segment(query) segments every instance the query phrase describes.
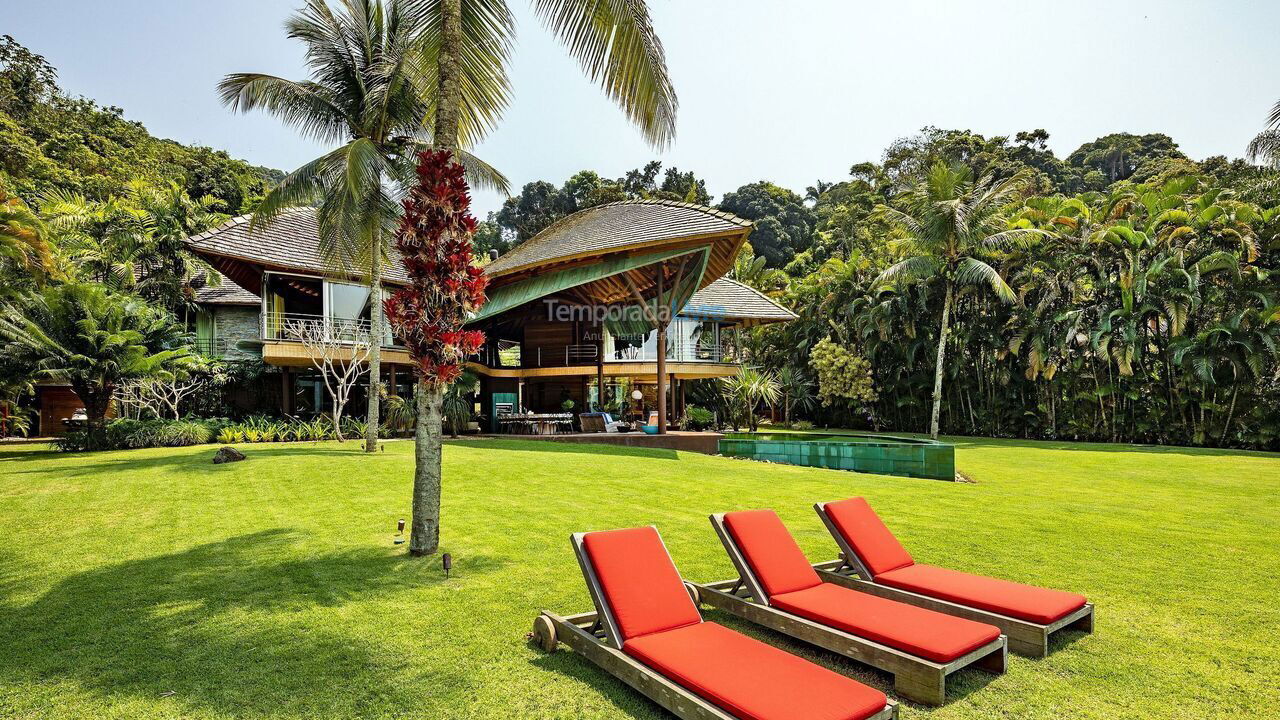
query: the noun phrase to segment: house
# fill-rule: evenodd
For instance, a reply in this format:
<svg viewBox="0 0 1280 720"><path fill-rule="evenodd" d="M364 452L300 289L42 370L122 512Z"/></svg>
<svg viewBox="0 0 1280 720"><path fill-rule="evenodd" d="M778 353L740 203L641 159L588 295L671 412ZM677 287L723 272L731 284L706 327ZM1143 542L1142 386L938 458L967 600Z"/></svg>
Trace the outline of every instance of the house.
<svg viewBox="0 0 1280 720"><path fill-rule="evenodd" d="M486 345L468 364L481 383L476 406L491 430L500 430L497 419L504 412L558 413L571 404L574 412L601 407L615 411L624 404L632 415L663 409L663 421L682 418L688 381L732 375L739 366L739 329L793 319L794 315L755 290L724 277L752 228L749 222L712 208L667 201L624 201L590 208L568 216L488 265L488 301L470 324L486 333ZM189 246L222 274L220 284L198 288L194 328L197 351L229 360L260 360L267 370L258 386L246 394L246 406L306 417L328 411L329 397L296 330L300 323L317 322L337 334L368 330L372 312L382 312L359 274L335 272L324 262L314 210L298 209L285 212L267 228L251 231L249 217L238 217L188 240ZM412 360L388 329L382 347L382 381L390 394L412 396ZM397 256L385 265L383 296L408 281ZM358 393L347 406L358 413L365 399ZM657 354L660 334L665 336L666 356Z"/></svg>

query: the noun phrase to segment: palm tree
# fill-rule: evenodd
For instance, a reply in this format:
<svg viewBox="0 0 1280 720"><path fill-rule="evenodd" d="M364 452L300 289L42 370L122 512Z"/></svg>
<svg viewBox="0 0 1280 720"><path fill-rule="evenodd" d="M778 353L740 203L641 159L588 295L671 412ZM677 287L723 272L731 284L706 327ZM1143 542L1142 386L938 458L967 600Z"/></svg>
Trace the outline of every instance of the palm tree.
<svg viewBox="0 0 1280 720"><path fill-rule="evenodd" d="M0 282L4 283L0 291L0 301L11 295L17 288L31 284L40 285L48 277L57 275L51 251L47 241L47 228L38 216L19 198L10 194L0 184Z"/></svg>
<svg viewBox="0 0 1280 720"><path fill-rule="evenodd" d="M1247 155L1251 161L1260 159L1273 167L1280 163L1280 101L1277 101L1272 107L1263 130L1253 138L1247 147Z"/></svg>
<svg viewBox="0 0 1280 720"><path fill-rule="evenodd" d="M52 190L40 195L40 209L60 250L82 278L102 283L113 289L134 293L156 302L177 315L193 307L194 287L198 278L215 287L221 278L211 265L193 253L185 244L185 238L216 226L228 217L217 210L220 201L209 195L194 201L176 182L159 189L139 180L127 184L124 195L97 201L72 192Z"/></svg>
<svg viewBox="0 0 1280 720"><path fill-rule="evenodd" d="M722 378L722 388L732 415L731 421L736 431L739 426L739 421L745 419L752 432L757 429L756 406L762 402L772 405L779 399L780 393L779 383L773 375L747 366L742 366L734 375Z"/></svg>
<svg viewBox="0 0 1280 720"><path fill-rule="evenodd" d="M471 419L473 410L471 395L477 389L478 377L472 372L466 369L460 377L451 384L445 392L442 405L442 415L449 425L450 435L455 439Z"/></svg>
<svg viewBox="0 0 1280 720"><path fill-rule="evenodd" d="M653 28L645 0L529 0L544 26L561 41L592 81L597 82L654 147L662 148L674 138L678 100L668 77L662 45ZM433 73L437 89L432 110L435 146L453 151L473 144L494 127L509 99L508 62L516 25L505 0L485 0L463 4L461 0L431 0L425 4L431 19L426 44L426 68Z"/></svg>
<svg viewBox="0 0 1280 720"><path fill-rule="evenodd" d="M505 0L480 0L463 5L461 0L431 0L424 5L429 21L424 44L423 65L436 89L426 116L435 148L451 151L467 165L464 149L474 144L495 125L509 99L508 61L515 25ZM536 14L579 63L587 75L600 86L655 147L663 147L674 138L677 100L667 74L663 49L653 29L644 0L531 0ZM440 454L442 390L420 384L416 396L418 423L415 434L416 453L411 554L432 555L437 549L441 484Z"/></svg>
<svg viewBox="0 0 1280 720"><path fill-rule="evenodd" d="M784 426L791 427L791 413L793 408L808 411L814 407L814 398L812 392L812 381L800 371L790 366L785 366L778 371L776 378L777 384L782 397L782 401L784 409Z"/></svg>
<svg viewBox="0 0 1280 720"><path fill-rule="evenodd" d="M114 293L95 283L72 283L50 286L24 299L17 314L0 316L0 334L7 342L0 347L0 364L34 368L38 377L61 379L69 383L84 404L91 442L102 432L108 407L116 389L130 380L168 376L198 363L187 347L187 338L168 313L152 307L138 297Z"/></svg>
<svg viewBox="0 0 1280 720"><path fill-rule="evenodd" d="M998 183L990 175L974 182L969 167L938 162L930 168L925 177L898 196L903 210L882 206L877 209L904 235L892 243L894 250L907 257L880 273L877 284L895 284L940 279L945 287L939 330L930 429L931 438L938 438L946 344L956 287L988 287L1005 303L1016 302L1016 294L994 268L976 256L984 251L1004 249L1026 243L1030 237L1044 235L1043 231L1031 228L1010 228L1005 209L1016 197L1028 180L1028 175L1021 172Z"/></svg>
<svg viewBox="0 0 1280 720"><path fill-rule="evenodd" d="M325 0L308 0L305 7L286 22L287 36L304 42L312 80L294 81L259 73L237 73L226 76L219 85L222 101L236 111L265 110L313 138L340 146L296 169L265 197L254 214L253 227L265 227L289 207L316 204L321 250L332 270L369 278L372 338L384 338L381 292L382 263L400 211L399 200L413 180L417 152L430 147L430 133L425 129L436 108L432 44L438 42L439 3L405 0L340 0L336 13ZM369 359L370 367L365 450L375 452L380 418L380 346L375 341ZM500 173L467 153L457 152L474 183L506 190L507 183ZM482 89L476 92L489 103L494 101ZM504 48L487 48L505 58ZM493 78L482 86L492 89Z"/></svg>

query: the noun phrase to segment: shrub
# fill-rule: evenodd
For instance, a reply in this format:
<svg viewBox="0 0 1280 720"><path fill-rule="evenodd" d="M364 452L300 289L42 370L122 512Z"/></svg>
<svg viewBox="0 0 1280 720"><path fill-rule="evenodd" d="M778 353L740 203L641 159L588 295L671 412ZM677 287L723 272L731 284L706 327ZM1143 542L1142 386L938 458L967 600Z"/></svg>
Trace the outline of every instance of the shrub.
<svg viewBox="0 0 1280 720"><path fill-rule="evenodd" d="M166 446L173 447L197 445L211 442L215 436L214 424L202 421L182 420L146 420L118 419L109 422L107 426L95 436L86 430L73 431L56 440L54 445L57 450L65 452L77 452L93 450L133 449Z"/></svg>
<svg viewBox="0 0 1280 720"><path fill-rule="evenodd" d="M165 424L155 429L154 436L158 445L176 447L210 443L213 438L213 432L206 424L194 421L173 421Z"/></svg>
<svg viewBox="0 0 1280 720"><path fill-rule="evenodd" d="M234 425L228 425L220 430L217 436L217 442L221 444L236 444L245 442L245 438L242 429Z"/></svg>
<svg viewBox="0 0 1280 720"><path fill-rule="evenodd" d="M348 417L342 419L341 423L342 431L345 437L349 439L363 437L367 429L367 422Z"/></svg>
<svg viewBox="0 0 1280 720"><path fill-rule="evenodd" d="M712 411L698 406L689 406L686 410L686 419L691 429L696 430L704 430L712 426L715 421L715 416Z"/></svg>
<svg viewBox="0 0 1280 720"><path fill-rule="evenodd" d="M818 376L820 397L824 406L829 406L838 401L853 405L873 403L877 398L873 383L870 363L863 357L850 349L836 343L829 338L824 338L810 351L810 364Z"/></svg>
<svg viewBox="0 0 1280 720"><path fill-rule="evenodd" d="M800 420L793 423L791 427L795 430L800 431L809 431L813 430L815 426L812 422L805 420Z"/></svg>

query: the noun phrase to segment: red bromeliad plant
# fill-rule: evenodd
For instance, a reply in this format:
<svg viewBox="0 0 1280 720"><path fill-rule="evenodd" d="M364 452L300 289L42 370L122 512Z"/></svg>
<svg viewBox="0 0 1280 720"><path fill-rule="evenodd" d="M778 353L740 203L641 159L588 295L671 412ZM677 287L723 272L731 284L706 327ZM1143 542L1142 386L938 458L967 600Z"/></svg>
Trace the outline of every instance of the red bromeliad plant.
<svg viewBox="0 0 1280 720"><path fill-rule="evenodd" d="M472 243L477 221L468 213L471 201L461 165L454 163L448 150L419 153L418 184L404 201L404 213L394 243L402 257L410 282L385 300L386 315L417 365L419 378L429 389L442 389L459 377L465 358L479 350L484 341L483 332L463 330L467 317L484 304L487 279L482 268L473 264Z"/></svg>
<svg viewBox="0 0 1280 720"><path fill-rule="evenodd" d="M441 476L441 411L444 388L460 376L466 357L478 351L484 342L484 333L463 329L468 315L483 306L487 281L483 269L473 264L472 241L477 221L468 213L471 201L462 166L453 162L449 151L429 151L418 154L418 183L404 201L404 214L394 240L410 281L383 303L388 319L415 362L420 383L417 395L416 461L410 551L414 555L430 555L438 549Z"/></svg>

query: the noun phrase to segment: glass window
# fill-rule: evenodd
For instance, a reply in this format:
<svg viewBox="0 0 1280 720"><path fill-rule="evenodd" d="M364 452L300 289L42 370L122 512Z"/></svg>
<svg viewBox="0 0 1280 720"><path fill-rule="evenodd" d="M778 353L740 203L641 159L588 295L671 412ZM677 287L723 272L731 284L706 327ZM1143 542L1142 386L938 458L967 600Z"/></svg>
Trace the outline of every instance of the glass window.
<svg viewBox="0 0 1280 720"><path fill-rule="evenodd" d="M327 298L326 315L331 324L332 331L342 338L353 339L356 332L368 329L373 309L370 302L370 292L367 286L349 283L326 281L325 286ZM384 329L382 345L392 345L392 334L380 302L377 309L381 316L381 322ZM384 288L381 294L384 299L388 294Z"/></svg>

